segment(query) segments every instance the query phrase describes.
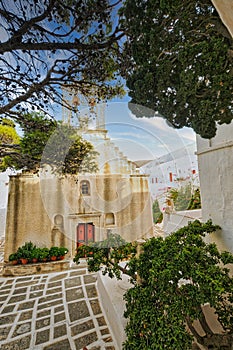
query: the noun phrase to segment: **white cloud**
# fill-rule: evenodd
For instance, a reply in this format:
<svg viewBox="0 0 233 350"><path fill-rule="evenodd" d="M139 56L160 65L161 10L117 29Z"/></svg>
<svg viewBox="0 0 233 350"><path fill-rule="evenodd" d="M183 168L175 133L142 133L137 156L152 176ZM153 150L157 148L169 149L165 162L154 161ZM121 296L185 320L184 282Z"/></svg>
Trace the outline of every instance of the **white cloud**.
<svg viewBox="0 0 233 350"><path fill-rule="evenodd" d="M122 139L122 138L126 139L128 138L133 139L131 138L136 139L134 138L141 140L147 140L148 138L148 134L147 136L142 134L132 132L128 132L114 131L116 132L111 132L112 139Z"/></svg>
<svg viewBox="0 0 233 350"><path fill-rule="evenodd" d="M135 117L130 111L127 103L113 103L108 106L106 117L107 122L106 125L106 129L109 130L109 135L122 151L131 159L150 159L173 152L174 150L181 149L192 142L195 142L195 134L192 129L187 128L179 129L172 128L167 124L166 120L160 117L146 118L147 117L139 118Z"/></svg>

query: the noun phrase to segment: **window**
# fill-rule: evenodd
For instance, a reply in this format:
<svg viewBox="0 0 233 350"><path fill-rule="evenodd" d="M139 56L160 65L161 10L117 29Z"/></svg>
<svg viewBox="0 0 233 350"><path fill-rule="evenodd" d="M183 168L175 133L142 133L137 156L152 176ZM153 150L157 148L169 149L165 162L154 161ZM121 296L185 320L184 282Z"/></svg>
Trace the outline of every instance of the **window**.
<svg viewBox="0 0 233 350"><path fill-rule="evenodd" d="M85 180L86 181L81 181L80 188L81 186L81 194L86 195L90 195L90 184L89 182Z"/></svg>

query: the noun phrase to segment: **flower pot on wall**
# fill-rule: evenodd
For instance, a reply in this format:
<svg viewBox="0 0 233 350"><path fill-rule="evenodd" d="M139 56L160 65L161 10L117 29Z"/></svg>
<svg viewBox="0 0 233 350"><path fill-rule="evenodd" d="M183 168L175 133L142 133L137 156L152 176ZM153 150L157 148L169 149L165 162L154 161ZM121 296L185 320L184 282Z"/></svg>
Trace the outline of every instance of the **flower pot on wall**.
<svg viewBox="0 0 233 350"><path fill-rule="evenodd" d="M28 259L24 258L20 258L21 263L24 265L28 263Z"/></svg>
<svg viewBox="0 0 233 350"><path fill-rule="evenodd" d="M11 261L12 265L17 265L18 264L18 260L15 260Z"/></svg>
<svg viewBox="0 0 233 350"><path fill-rule="evenodd" d="M63 260L68 251L68 249L64 247L56 247L54 246L50 248L49 253L50 258L53 262L55 259L52 257L56 257L56 261L57 260Z"/></svg>
<svg viewBox="0 0 233 350"><path fill-rule="evenodd" d="M40 248L39 259L41 262L47 262L49 258L49 249L47 248Z"/></svg>
<svg viewBox="0 0 233 350"><path fill-rule="evenodd" d="M18 260L19 258L17 253L13 253L9 255L9 261L12 265L16 265L20 262Z"/></svg>

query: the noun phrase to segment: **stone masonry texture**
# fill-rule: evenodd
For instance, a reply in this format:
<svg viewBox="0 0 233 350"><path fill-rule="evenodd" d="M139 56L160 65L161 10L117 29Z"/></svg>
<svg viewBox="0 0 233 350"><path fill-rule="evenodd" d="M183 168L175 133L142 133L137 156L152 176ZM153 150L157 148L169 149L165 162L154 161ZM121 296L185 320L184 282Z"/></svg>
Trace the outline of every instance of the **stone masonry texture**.
<svg viewBox="0 0 233 350"><path fill-rule="evenodd" d="M103 312L99 301L96 283L97 275L88 273L86 267L80 267L75 266L64 272L18 277L0 277L0 350L82 350L84 346L89 350L117 350L117 346L109 329L107 320Z"/></svg>

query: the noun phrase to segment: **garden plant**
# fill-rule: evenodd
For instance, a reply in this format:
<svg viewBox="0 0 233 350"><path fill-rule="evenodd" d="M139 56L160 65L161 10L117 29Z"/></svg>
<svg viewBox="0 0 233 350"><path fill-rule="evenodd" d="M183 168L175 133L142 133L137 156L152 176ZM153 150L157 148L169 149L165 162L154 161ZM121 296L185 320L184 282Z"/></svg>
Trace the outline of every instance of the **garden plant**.
<svg viewBox="0 0 233 350"><path fill-rule="evenodd" d="M127 338L123 346L124 350L140 349L144 350L153 349L163 350L192 349L232 349L233 341L233 280L228 269L233 266L233 255L228 252L220 252L214 243L209 244L205 242L205 236L221 228L209 221L205 223L195 221L187 226L180 229L166 238L161 237L148 239L141 246L137 243L127 243L117 235L112 235L106 240L93 245L79 247L74 261L79 262L80 254L84 251L93 254L88 259L88 264L90 271L101 271L110 277L121 278L123 272L128 275L133 285L125 294L126 310L124 315L128 321L125 331ZM220 333L215 333L211 328L203 308L204 304L215 311L218 323L224 330ZM199 331L195 326L197 319L204 332Z"/></svg>

